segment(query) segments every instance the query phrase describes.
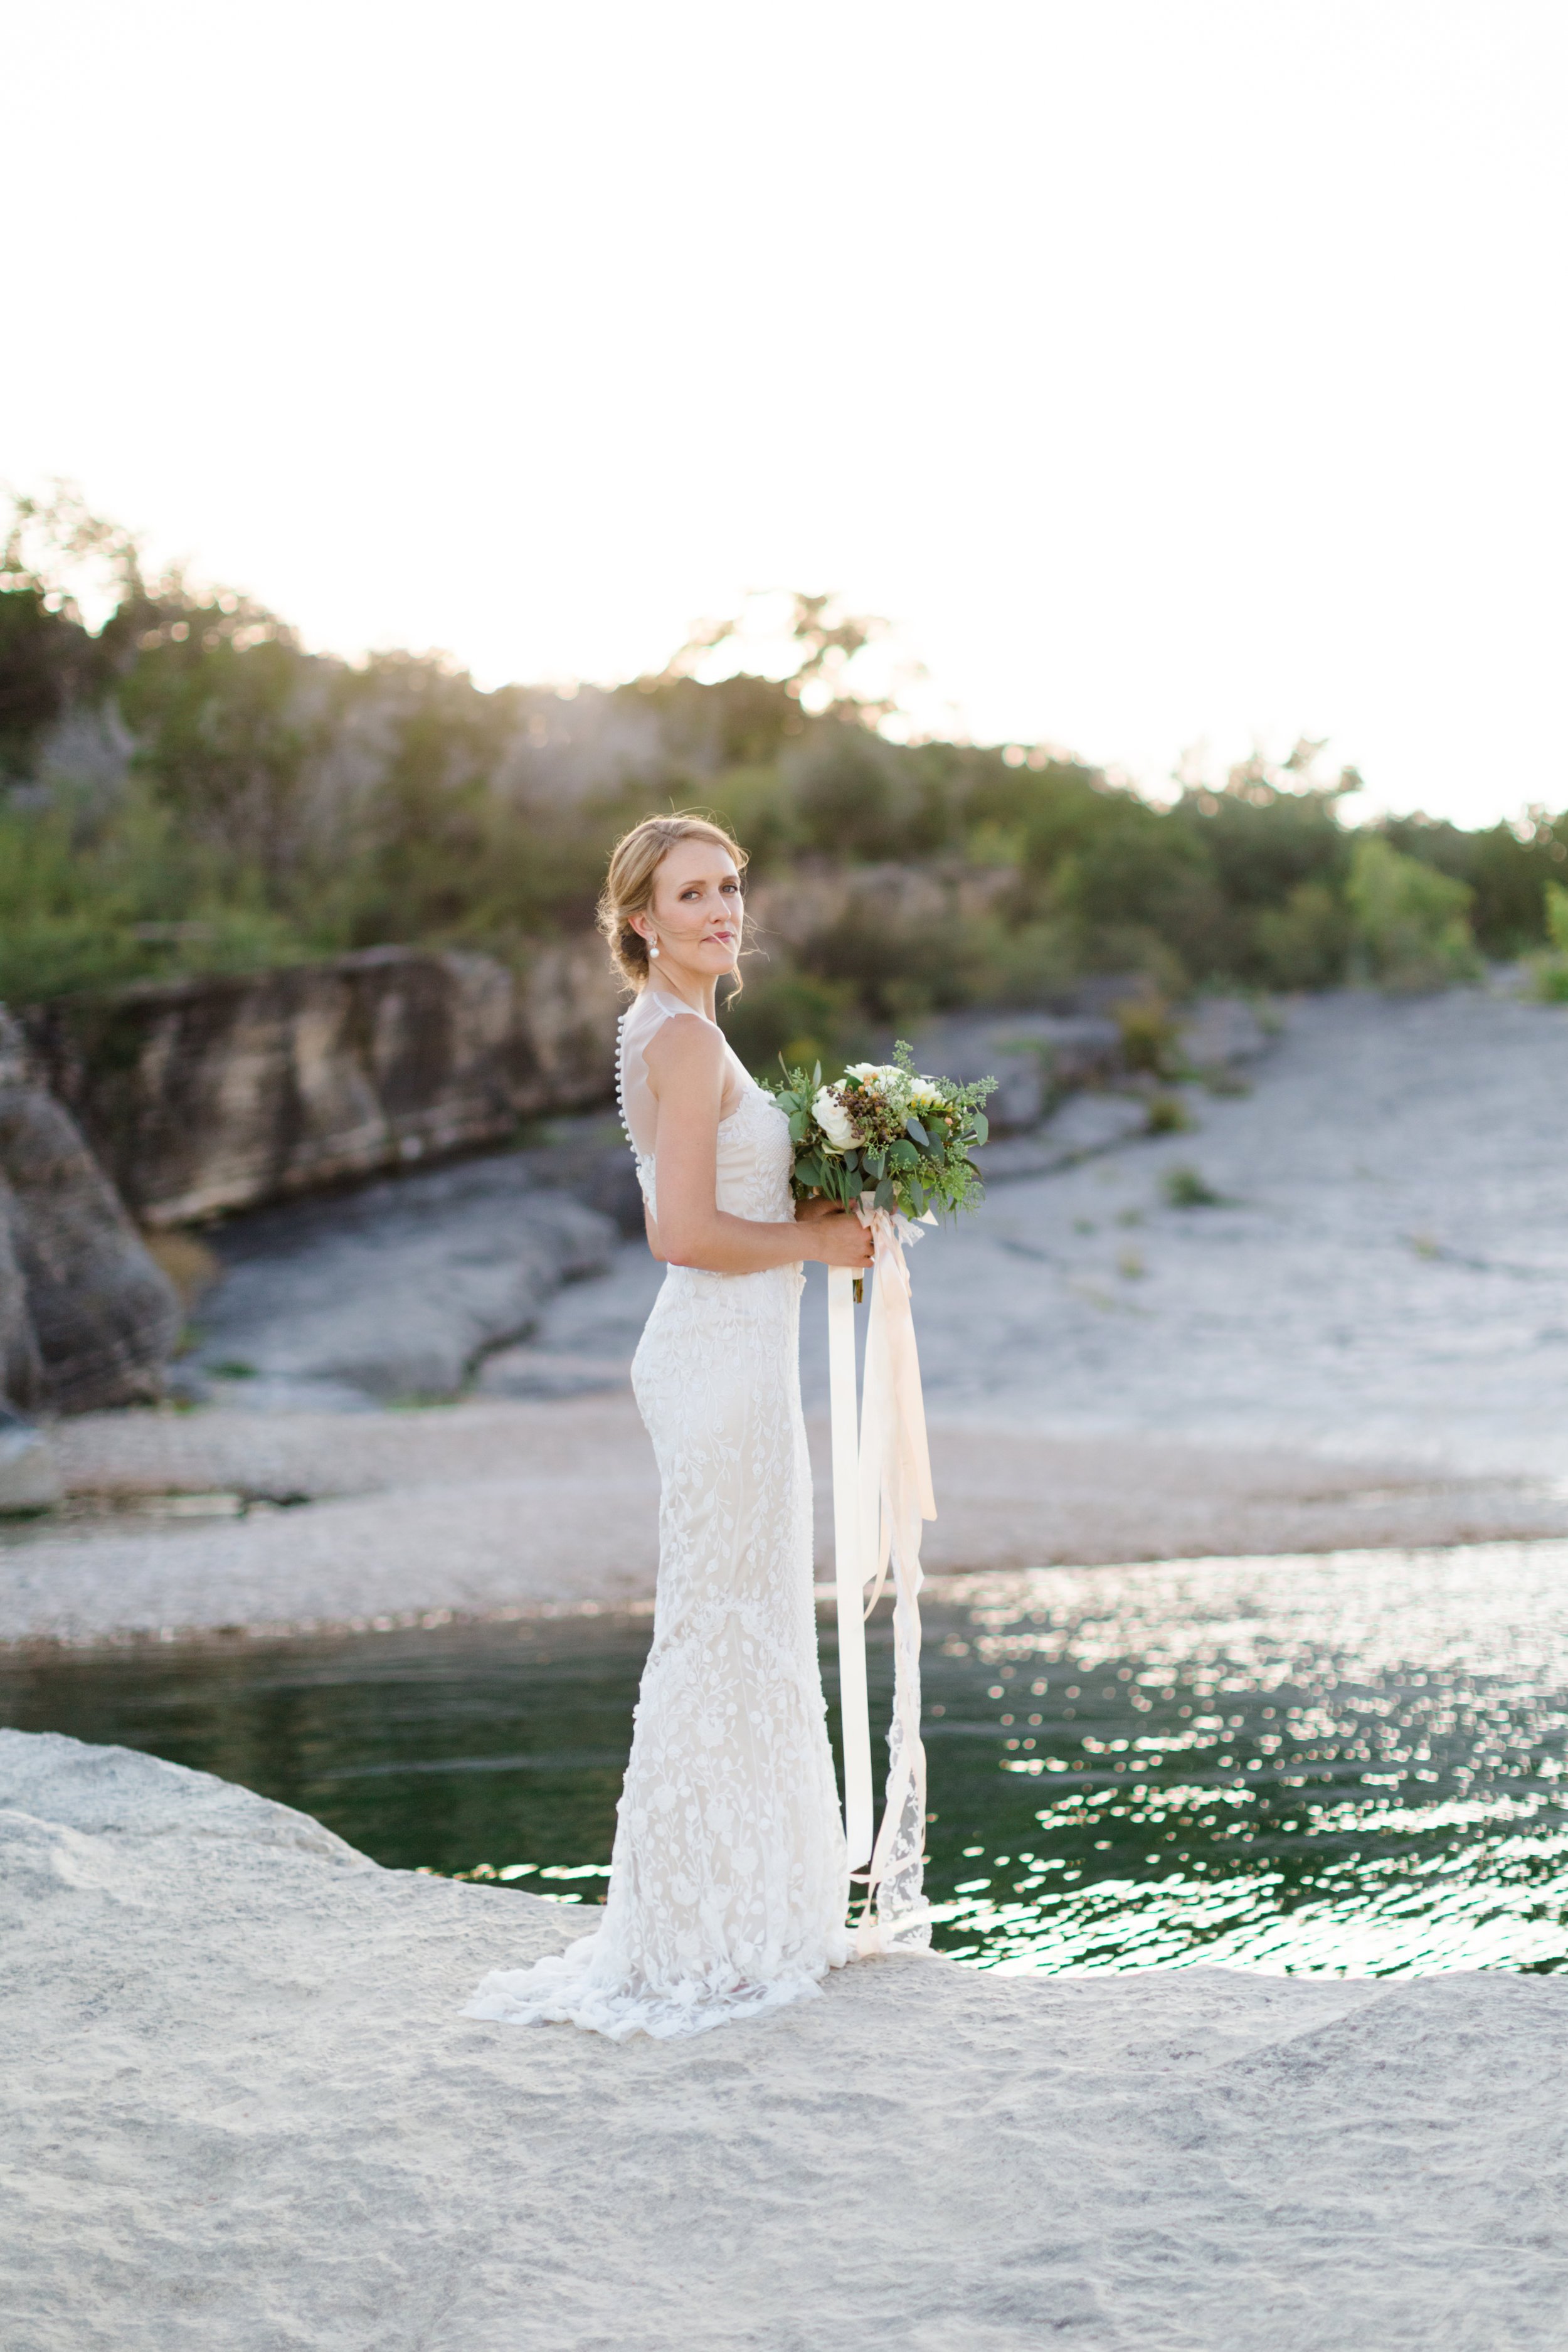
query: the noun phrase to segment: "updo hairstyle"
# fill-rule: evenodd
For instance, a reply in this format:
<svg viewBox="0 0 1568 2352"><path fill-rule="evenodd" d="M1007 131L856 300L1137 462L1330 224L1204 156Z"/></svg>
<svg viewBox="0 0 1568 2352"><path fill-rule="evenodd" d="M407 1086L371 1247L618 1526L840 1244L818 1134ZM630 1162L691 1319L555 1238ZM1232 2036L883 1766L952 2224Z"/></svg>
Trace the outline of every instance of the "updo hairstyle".
<svg viewBox="0 0 1568 2352"><path fill-rule="evenodd" d="M597 919L616 967L627 987L635 992L645 987L651 972L647 942L632 926L631 916L647 914L652 907L656 873L669 851L682 840L705 840L728 852L740 874L744 875L748 855L720 824L691 813L676 813L644 819L623 836L611 854L604 889L598 902Z"/></svg>

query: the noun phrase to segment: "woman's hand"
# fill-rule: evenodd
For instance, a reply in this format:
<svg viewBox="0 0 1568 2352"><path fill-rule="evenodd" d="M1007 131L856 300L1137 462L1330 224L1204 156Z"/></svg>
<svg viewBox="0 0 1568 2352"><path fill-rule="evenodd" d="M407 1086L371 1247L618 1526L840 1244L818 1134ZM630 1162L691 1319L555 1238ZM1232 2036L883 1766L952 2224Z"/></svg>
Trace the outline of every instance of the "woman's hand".
<svg viewBox="0 0 1568 2352"><path fill-rule="evenodd" d="M861 1270L871 1264L874 1253L871 1231L859 1218L825 1203L802 1204L807 1213L796 1218L805 1228L804 1255L825 1265Z"/></svg>

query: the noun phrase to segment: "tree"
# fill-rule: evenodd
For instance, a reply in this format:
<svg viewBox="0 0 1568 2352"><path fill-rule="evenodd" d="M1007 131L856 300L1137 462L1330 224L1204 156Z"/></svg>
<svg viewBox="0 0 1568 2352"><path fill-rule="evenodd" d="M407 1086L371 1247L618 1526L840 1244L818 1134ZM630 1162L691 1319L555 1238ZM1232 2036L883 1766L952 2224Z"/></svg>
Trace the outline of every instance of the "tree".
<svg viewBox="0 0 1568 2352"><path fill-rule="evenodd" d="M877 732L901 707L901 694L926 674L922 665L899 658L879 691L854 674L857 662L868 648L891 643L893 626L883 618L845 612L836 594L787 592L787 610L781 625L769 627L763 608L779 603L775 593L748 599L749 609L724 620L698 622L666 667L665 678L695 677L705 670L716 675L712 655L731 655L741 675L776 675L785 692L812 716L847 720ZM786 666L779 672L748 670L745 659L772 646Z"/></svg>

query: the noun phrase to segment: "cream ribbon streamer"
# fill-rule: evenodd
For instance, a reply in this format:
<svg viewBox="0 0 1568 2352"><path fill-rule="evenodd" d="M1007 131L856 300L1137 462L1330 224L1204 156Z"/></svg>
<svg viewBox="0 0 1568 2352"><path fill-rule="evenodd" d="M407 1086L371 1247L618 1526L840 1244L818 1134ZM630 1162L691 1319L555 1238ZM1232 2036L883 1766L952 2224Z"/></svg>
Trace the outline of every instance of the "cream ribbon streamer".
<svg viewBox="0 0 1568 2352"><path fill-rule="evenodd" d="M829 1271L829 1360L834 1481L836 1572L845 1774L846 1833L852 1872L868 1864L867 1906L857 1934L860 1952L924 1947L930 1940L930 1919L922 1891L926 1775L920 1726L920 1550L922 1521L936 1517L904 1244L919 1238L919 1228L903 1216L862 1206L860 1213L873 1233L874 1278L866 1349L864 1392L857 1425L852 1275L847 1268ZM872 1780L864 1623L891 1569L894 1588L895 1691L883 1819L872 1844Z"/></svg>

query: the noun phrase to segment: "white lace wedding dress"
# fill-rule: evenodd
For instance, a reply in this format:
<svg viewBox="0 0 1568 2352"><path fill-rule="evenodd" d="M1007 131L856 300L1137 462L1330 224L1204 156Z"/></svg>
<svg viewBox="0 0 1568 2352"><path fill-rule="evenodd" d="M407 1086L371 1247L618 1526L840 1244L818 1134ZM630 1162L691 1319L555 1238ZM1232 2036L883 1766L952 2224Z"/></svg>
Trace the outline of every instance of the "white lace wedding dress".
<svg viewBox="0 0 1568 2352"><path fill-rule="evenodd" d="M615 2037L689 2035L816 1993L824 1973L849 1958L847 1863L818 1666L813 1593L811 1486L798 1378L799 1267L727 1276L670 1265L632 1364L634 1389L661 1472L660 1556L652 1645L641 1685L602 1924L556 1957L485 1978L466 2014L516 2022L568 2021ZM785 1118L731 1054L718 1140L717 1203L723 1212L757 1222L789 1220L791 1150ZM622 1107L646 1199L655 1207L654 1106L643 1051L664 1020L702 1017L648 987L622 1022L619 1065Z"/></svg>

